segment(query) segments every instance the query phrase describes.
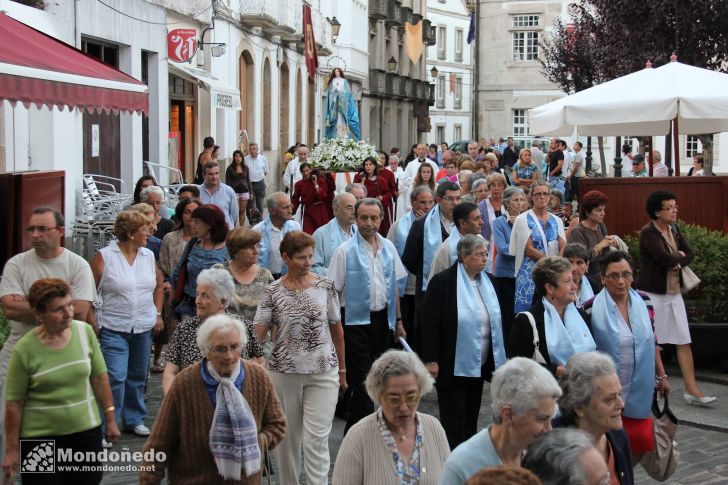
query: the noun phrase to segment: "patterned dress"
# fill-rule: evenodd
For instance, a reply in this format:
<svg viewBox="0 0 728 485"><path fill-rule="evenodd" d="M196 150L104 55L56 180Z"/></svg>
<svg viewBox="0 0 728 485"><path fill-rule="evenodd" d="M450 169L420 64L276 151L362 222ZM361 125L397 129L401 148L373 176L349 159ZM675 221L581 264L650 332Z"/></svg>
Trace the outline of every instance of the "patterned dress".
<svg viewBox="0 0 728 485"><path fill-rule="evenodd" d="M524 255L523 260L517 274L516 280L515 303L514 313L526 311L531 307L535 288L531 273L536 261ZM530 216L527 217L528 226L531 232L531 236L533 248L547 255L546 246L536 225L541 224L544 233L548 242L553 242L558 241L558 225L555 217L552 214L547 223L544 223L537 218Z"/></svg>

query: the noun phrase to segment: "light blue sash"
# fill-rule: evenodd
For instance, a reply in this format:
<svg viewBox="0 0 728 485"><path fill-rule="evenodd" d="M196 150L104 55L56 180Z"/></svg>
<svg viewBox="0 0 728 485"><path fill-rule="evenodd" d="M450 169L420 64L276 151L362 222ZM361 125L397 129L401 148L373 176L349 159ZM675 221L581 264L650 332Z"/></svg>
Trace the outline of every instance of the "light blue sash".
<svg viewBox="0 0 728 485"><path fill-rule="evenodd" d="M564 315L564 323L562 324L561 319L556 309L546 298L541 298L545 309L544 316L545 335L551 363L557 365L565 365L570 357L577 353L592 351L596 349L596 345L586 324L574 304L569 304L566 308Z"/></svg>
<svg viewBox="0 0 728 485"><path fill-rule="evenodd" d="M402 217L399 221L397 228L395 240L395 246L399 256L401 258L405 248L407 237L411 228L412 224L415 219L414 211L410 211ZM397 282L398 286L399 294L401 297L405 294L407 283L407 278L403 278Z"/></svg>
<svg viewBox="0 0 728 485"><path fill-rule="evenodd" d="M436 205L428 214L424 223L423 252L423 276L422 291L426 291L429 278L430 270L435 253L443 241L442 236L439 205Z"/></svg>
<svg viewBox="0 0 728 485"><path fill-rule="evenodd" d="M632 376L630 389L623 413L628 417L639 419L649 417L654 386L655 363L655 341L647 307L641 296L634 290L630 288L628 312L634 340L634 372ZM597 349L610 355L614 361L618 372L620 372L620 335L618 310L613 300L605 288L596 295L591 309L594 338L597 345Z"/></svg>
<svg viewBox="0 0 728 485"><path fill-rule="evenodd" d="M346 254L346 278L344 291L346 312L345 319L345 325L367 325L371 323L370 318L371 307L370 302L370 276L368 258L365 252L369 250L362 236L358 233L344 243ZM386 286L388 318L389 328L394 330L396 321L396 291L394 251L385 239L381 235L377 234L378 245L382 248L381 258Z"/></svg>
<svg viewBox="0 0 728 485"><path fill-rule="evenodd" d="M336 218L334 218L328 224L327 222L329 237L330 237L331 247L332 252L342 244L347 241L351 237L344 233ZM352 237L357 231L357 227L354 223L350 229Z"/></svg>
<svg viewBox="0 0 728 485"><path fill-rule="evenodd" d="M271 248L270 247L270 237L269 233L272 227L272 223L270 217L267 217L264 222L262 228L262 240L259 246L259 253L258 264L263 267L267 267L269 260ZM292 220L288 220L283 225L281 229L281 242L284 236L289 232L295 230L295 224ZM281 271L281 275L287 274L287 266L282 262Z"/></svg>
<svg viewBox="0 0 728 485"><path fill-rule="evenodd" d="M457 334L454 368L454 375L466 377L481 377L481 368L484 364L481 345L481 327L483 319L481 313L481 308L477 299L482 298L489 315L492 350L496 369L506 362L506 357L502 327L501 313L496 292L488 276L484 272L478 275L478 289L480 296L476 294L474 289L463 266L459 262L457 270L457 305L458 311Z"/></svg>
<svg viewBox="0 0 728 485"><path fill-rule="evenodd" d="M449 248L449 254L450 258L449 263L450 265L454 264L457 259L457 245L462 236L459 232L458 228L454 227L451 232L447 240Z"/></svg>
<svg viewBox="0 0 728 485"><path fill-rule="evenodd" d="M583 275L581 279L580 285L579 298L579 303L583 303L594 297L594 293L590 283L586 275Z"/></svg>

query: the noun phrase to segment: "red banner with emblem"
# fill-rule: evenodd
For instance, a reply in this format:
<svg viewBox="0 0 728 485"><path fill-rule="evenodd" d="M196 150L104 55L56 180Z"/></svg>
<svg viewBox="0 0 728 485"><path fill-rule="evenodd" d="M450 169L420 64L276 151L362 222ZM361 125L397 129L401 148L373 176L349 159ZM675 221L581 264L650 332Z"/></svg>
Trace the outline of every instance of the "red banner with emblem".
<svg viewBox="0 0 728 485"><path fill-rule="evenodd" d="M315 79L316 74L318 67L318 58L316 48L311 13L310 5L304 4L303 8L304 28L304 39L306 64L309 75L311 79Z"/></svg>

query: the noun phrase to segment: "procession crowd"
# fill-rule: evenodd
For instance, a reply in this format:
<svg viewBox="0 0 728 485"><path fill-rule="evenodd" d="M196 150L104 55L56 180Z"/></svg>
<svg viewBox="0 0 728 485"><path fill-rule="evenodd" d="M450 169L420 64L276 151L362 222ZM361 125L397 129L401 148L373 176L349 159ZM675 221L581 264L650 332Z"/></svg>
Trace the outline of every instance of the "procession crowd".
<svg viewBox="0 0 728 485"><path fill-rule="evenodd" d="M675 344L688 404L707 406L716 399L702 394L695 380L685 306L680 293L694 252L677 225L677 196L658 189L644 201L646 223L639 234L640 267L635 269L624 242L603 224L609 198L599 191L578 194L578 180L586 175L579 142L572 153L556 138L544 153L538 146L516 150L512 138L493 148L473 141L462 154L440 146L415 145L405 159L397 149L366 159L354 176L322 172L308 162L308 146L293 147L281 170L286 191L266 193L265 178L271 168L254 142L235 152L223 178L210 136L198 161L198 185L183 186L174 209L165 206L165 192L150 175L138 180L132 205L116 216L114 239L89 262L62 247L64 215L47 208L35 208L25 228L34 248L7 261L0 283L0 302L13 331L0 352L3 415L2 468L7 479L20 474L23 483L100 483L99 452L117 444L122 430L147 437L141 483L255 483L274 472L280 484L328 484L331 469L328 441L335 415L346 419L345 436L333 466L333 484L633 484L633 467L654 459L652 400L671 391L659 344ZM56 446L82 452L86 472L24 473L28 453L19 440L55 440ZM148 372L162 372L163 402L151 429L146 425ZM491 398L492 425L480 430L477 424L486 380ZM436 389L439 417L417 412L421 397Z"/></svg>

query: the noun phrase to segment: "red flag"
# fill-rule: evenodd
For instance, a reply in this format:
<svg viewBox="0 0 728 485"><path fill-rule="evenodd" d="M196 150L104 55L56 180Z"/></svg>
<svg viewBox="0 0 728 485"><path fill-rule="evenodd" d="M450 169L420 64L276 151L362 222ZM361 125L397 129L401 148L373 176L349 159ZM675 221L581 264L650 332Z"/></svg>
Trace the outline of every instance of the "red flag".
<svg viewBox="0 0 728 485"><path fill-rule="evenodd" d="M318 60L312 23L310 6L305 3L303 7L304 27L304 39L306 64L309 75L311 79L315 79L316 74L318 67Z"/></svg>

